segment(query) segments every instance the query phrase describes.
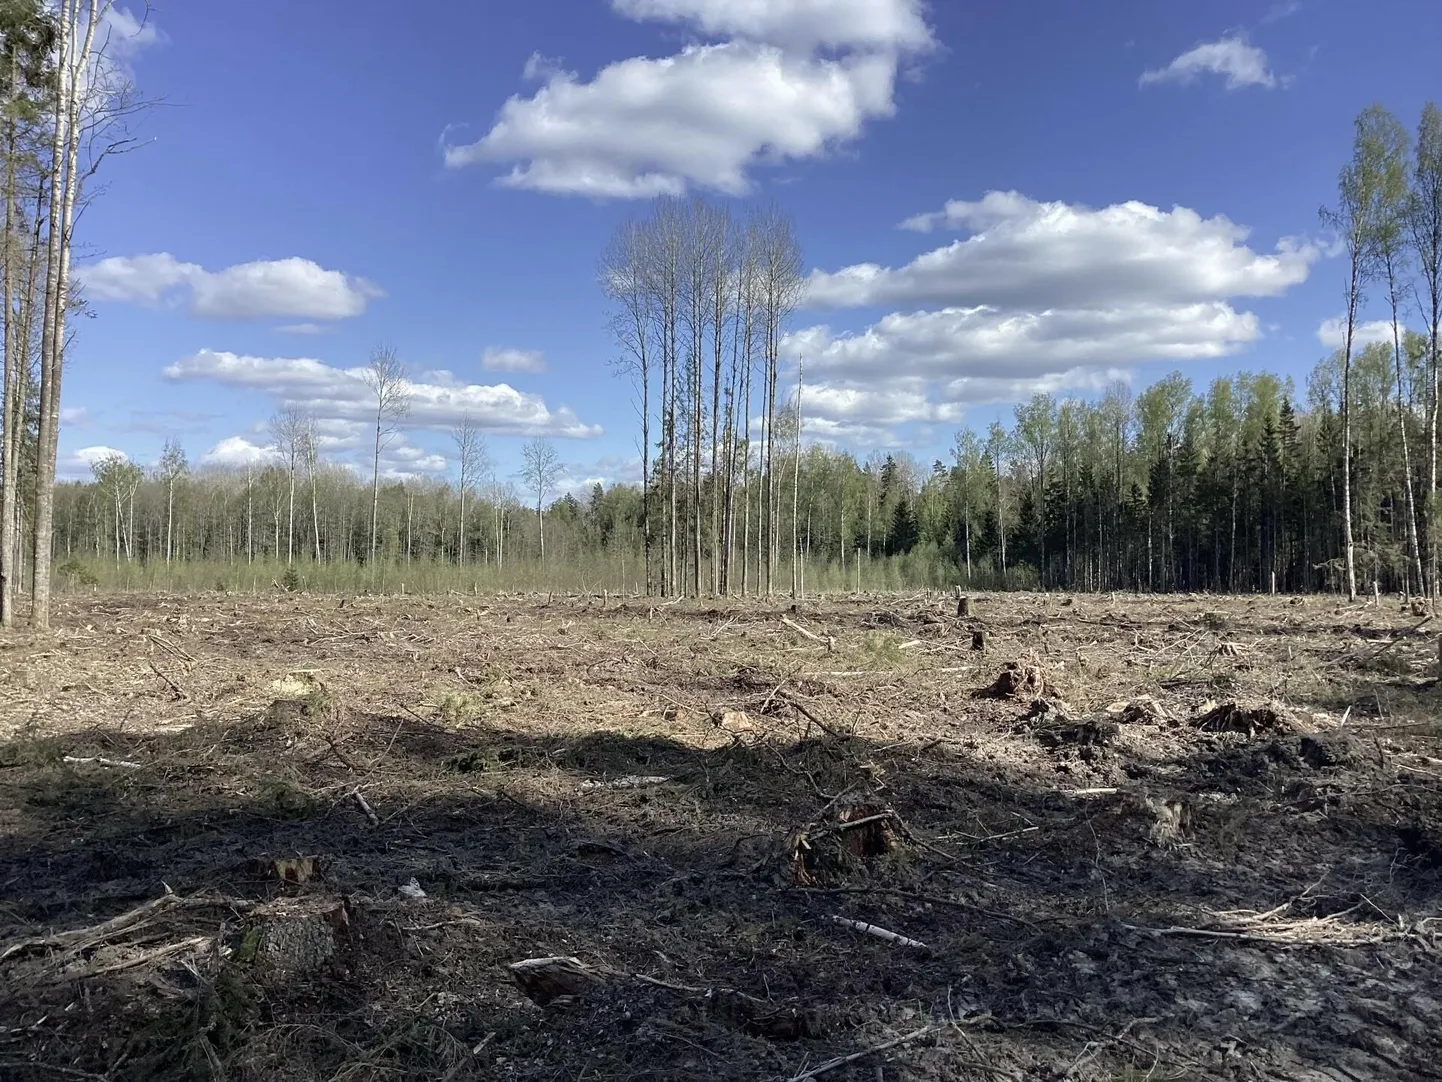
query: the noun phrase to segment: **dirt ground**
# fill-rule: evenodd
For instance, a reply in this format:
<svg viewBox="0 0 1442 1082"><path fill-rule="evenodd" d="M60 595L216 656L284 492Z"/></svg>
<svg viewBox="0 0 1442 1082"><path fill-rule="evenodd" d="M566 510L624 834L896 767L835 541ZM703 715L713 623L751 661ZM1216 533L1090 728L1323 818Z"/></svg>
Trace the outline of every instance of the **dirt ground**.
<svg viewBox="0 0 1442 1082"><path fill-rule="evenodd" d="M951 597L863 597L766 605L576 598L387 598L190 596L69 598L51 635L0 635L0 1078L130 1080L805 1080L1353 1080L1442 1078L1442 688L1437 687L1437 626L1395 599L1347 606L1334 599L981 595L962 619Z"/></svg>

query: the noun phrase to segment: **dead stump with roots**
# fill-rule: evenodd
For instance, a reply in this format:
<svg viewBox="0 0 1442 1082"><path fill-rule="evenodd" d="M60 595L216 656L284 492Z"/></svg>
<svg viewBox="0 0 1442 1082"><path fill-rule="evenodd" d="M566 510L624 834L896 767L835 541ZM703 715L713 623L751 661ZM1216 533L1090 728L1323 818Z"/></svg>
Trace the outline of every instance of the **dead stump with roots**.
<svg viewBox="0 0 1442 1082"><path fill-rule="evenodd" d="M879 859L905 852L907 836L904 824L892 808L874 799L864 798L834 805L821 817L796 831L788 838L785 861L790 880L798 886L811 887L836 885Z"/></svg>
<svg viewBox="0 0 1442 1082"><path fill-rule="evenodd" d="M1056 690L1050 682L1040 661L1034 655L1028 655L1005 663L993 683L974 692L976 698L1033 700L1052 696Z"/></svg>
<svg viewBox="0 0 1442 1082"><path fill-rule="evenodd" d="M1235 702L1228 702L1208 708L1192 722L1194 727L1204 732L1241 734L1250 739L1261 733L1288 734L1300 731L1300 726L1282 711L1270 705L1244 706Z"/></svg>

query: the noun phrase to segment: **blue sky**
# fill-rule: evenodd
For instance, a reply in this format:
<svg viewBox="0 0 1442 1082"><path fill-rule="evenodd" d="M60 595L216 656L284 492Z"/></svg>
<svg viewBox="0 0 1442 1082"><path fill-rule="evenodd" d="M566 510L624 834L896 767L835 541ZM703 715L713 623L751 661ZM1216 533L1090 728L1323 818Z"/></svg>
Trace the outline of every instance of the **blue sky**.
<svg viewBox="0 0 1442 1082"><path fill-rule="evenodd" d="M1037 388L1085 396L1119 375L1139 386L1177 367L1201 387L1219 372L1265 368L1303 380L1323 350L1318 328L1340 311L1343 266L1328 254L1316 209L1332 200L1358 110L1380 100L1411 129L1426 98L1442 96L1442 7L1433 0L1394 0L1379 26L1352 0L1287 3L1026 0L990 6L918 0L533 0L529 3L210 0L157 5L125 56L144 95L161 101L137 125L146 147L108 162L78 229L77 263L92 309L67 364L61 472L76 476L106 447L152 463L166 437L180 438L193 461L232 464L266 455L265 419L284 403L314 409L333 459L365 458L361 400L349 375L378 342L396 347L418 385L411 425L386 455L392 473L445 476L449 425L465 412L482 422L503 475L528 434L553 434L573 482L634 478L637 452L631 393L605 367L613 353L594 267L613 228L658 192L699 192L732 202L774 201L794 217L811 279L808 304L792 320L790 350L806 355L808 430L858 451L905 446L924 460L944 452L959 424L983 425ZM124 32L136 11L118 3L112 23Z"/></svg>

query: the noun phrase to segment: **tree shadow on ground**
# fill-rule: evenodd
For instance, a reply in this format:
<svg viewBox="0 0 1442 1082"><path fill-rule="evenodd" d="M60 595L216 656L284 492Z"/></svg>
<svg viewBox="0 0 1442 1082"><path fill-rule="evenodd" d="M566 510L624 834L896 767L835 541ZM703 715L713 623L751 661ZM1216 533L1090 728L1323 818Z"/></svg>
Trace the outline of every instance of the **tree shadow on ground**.
<svg viewBox="0 0 1442 1082"><path fill-rule="evenodd" d="M1425 921L1398 928L1397 917L1434 901L1439 880L1437 793L1355 759L1317 770L1260 740L1220 742L1169 764L1122 762L1115 751L1063 749L1046 772L969 753L963 741L881 743L836 732L796 739L759 727L701 748L653 734L528 735L485 724L458 729L410 717L309 718L300 708L162 734L100 729L56 739L13 741L0 752L0 895L8 976L0 993L0 1076L129 1079L483 1079L789 1078L816 1061L934 1023L936 1029L878 1059L834 1068L828 1079L873 1079L875 1061L897 1064L907 1078L1117 1079L1122 1078L1374 1079L1431 1077L1442 1042L1436 947ZM847 794L893 813L900 834L888 851L798 882L795 846ZM518 992L503 967L524 957L577 956L602 976L579 997L538 1007ZM324 919L341 930L311 965L268 971L257 954L276 922ZM30 942L130 914L170 890L175 900L112 932ZM1128 783L1093 792L1071 779L1106 755ZM925 943L915 949L837 924L839 916ZM414 879L427 897L413 900L397 889Z"/></svg>

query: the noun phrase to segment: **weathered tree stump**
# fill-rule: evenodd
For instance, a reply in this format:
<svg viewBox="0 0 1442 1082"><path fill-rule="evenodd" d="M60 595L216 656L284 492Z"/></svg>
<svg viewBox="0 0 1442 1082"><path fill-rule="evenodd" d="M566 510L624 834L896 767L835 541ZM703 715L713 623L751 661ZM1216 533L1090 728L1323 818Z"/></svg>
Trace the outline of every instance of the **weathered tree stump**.
<svg viewBox="0 0 1442 1082"><path fill-rule="evenodd" d="M978 629L972 632L972 651L983 652L986 650L986 631Z"/></svg>
<svg viewBox="0 0 1442 1082"><path fill-rule="evenodd" d="M527 959L506 966L523 994L541 1006L555 1002L569 1002L579 997L601 980L601 976L578 959L567 956L552 956Z"/></svg>
<svg viewBox="0 0 1442 1082"><path fill-rule="evenodd" d="M958 587L957 596L957 612L956 614L958 618L968 618L971 614L971 600L968 596L963 596Z"/></svg>

